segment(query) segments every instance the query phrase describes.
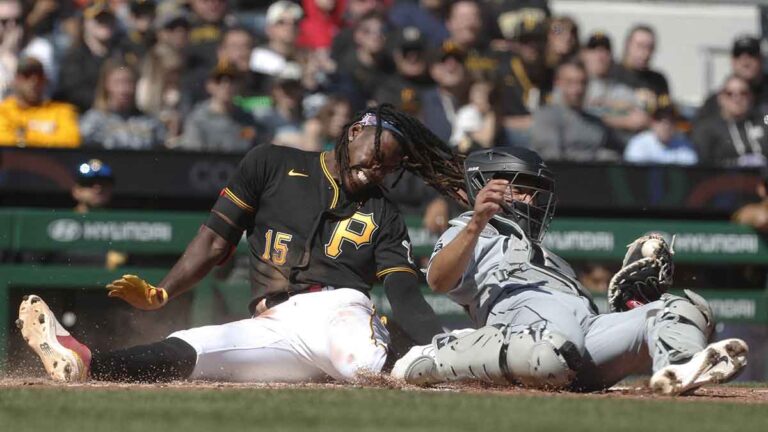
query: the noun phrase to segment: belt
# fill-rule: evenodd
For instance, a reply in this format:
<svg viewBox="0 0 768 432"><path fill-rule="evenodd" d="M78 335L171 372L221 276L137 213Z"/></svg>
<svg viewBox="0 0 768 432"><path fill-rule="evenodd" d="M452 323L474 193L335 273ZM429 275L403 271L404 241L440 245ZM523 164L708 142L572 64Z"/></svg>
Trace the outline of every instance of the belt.
<svg viewBox="0 0 768 432"><path fill-rule="evenodd" d="M334 288L328 287L318 284L314 284L316 285L311 285L306 289L299 291L285 291L276 293L268 294L264 297L265 305L268 310L286 301L293 296L301 294L324 291L329 290Z"/></svg>

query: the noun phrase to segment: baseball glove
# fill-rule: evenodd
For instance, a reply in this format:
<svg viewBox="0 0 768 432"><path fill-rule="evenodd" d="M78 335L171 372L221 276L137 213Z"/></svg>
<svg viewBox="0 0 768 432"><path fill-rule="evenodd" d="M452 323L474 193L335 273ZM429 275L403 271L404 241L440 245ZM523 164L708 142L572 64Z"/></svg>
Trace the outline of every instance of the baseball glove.
<svg viewBox="0 0 768 432"><path fill-rule="evenodd" d="M608 291L608 300L610 312L617 312L626 311L659 299L671 287L673 280L674 266L672 258L674 254L674 235L669 246L660 234L650 234L639 238L629 245L620 270L614 275L609 284Z"/></svg>

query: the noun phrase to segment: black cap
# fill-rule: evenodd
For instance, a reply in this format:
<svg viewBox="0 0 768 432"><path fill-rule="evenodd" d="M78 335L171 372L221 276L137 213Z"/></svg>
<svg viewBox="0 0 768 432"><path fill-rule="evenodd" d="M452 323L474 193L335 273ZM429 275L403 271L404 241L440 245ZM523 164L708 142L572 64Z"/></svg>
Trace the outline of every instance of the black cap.
<svg viewBox="0 0 768 432"><path fill-rule="evenodd" d="M547 22L542 16L528 14L524 16L517 24L514 34L513 40L521 43L540 42L546 41L548 31Z"/></svg>
<svg viewBox="0 0 768 432"><path fill-rule="evenodd" d="M603 32L598 31L591 34L588 39L586 45L585 45L587 49L604 48L611 52L611 41L609 37Z"/></svg>
<svg viewBox="0 0 768 432"><path fill-rule="evenodd" d="M133 15L137 16L146 15L150 15L154 14L156 9L156 5L154 0L131 0L129 6L130 11Z"/></svg>
<svg viewBox="0 0 768 432"><path fill-rule="evenodd" d="M466 58L466 52L450 41L446 41L438 48L432 51L430 57L432 63L438 63L443 61L449 58L455 58L458 62L463 63Z"/></svg>
<svg viewBox="0 0 768 432"><path fill-rule="evenodd" d="M36 58L27 56L20 59L17 66L16 74L24 76L39 75L45 75L45 71L43 66L41 62Z"/></svg>
<svg viewBox="0 0 768 432"><path fill-rule="evenodd" d="M743 36L736 39L733 44L731 53L733 57L738 57L743 54L747 54L754 57L761 57L761 44L759 39L751 36Z"/></svg>
<svg viewBox="0 0 768 432"><path fill-rule="evenodd" d="M114 176L111 167L98 159L90 159L79 164L76 173L77 183L82 186L89 186L98 183L114 183Z"/></svg>
<svg viewBox="0 0 768 432"><path fill-rule="evenodd" d="M209 73L209 79L217 80L221 78L226 77L233 79L238 78L240 75L239 71L229 62L223 61L217 64Z"/></svg>
<svg viewBox="0 0 768 432"><path fill-rule="evenodd" d="M395 45L396 49L402 52L415 51L424 51L426 48L426 42L421 31L417 27L411 26L406 26L399 31L395 37Z"/></svg>

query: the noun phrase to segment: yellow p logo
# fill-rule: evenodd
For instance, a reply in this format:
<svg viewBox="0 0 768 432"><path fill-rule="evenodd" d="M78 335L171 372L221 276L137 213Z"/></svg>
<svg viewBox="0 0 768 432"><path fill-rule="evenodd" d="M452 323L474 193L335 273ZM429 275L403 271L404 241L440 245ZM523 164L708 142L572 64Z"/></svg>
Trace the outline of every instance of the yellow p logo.
<svg viewBox="0 0 768 432"><path fill-rule="evenodd" d="M362 246L371 242L372 237L378 226L375 222L372 213L368 214L357 212L349 218L339 222L334 230L330 240L325 246L325 254L330 257L336 259L342 252L341 247L344 242L350 242L358 249Z"/></svg>

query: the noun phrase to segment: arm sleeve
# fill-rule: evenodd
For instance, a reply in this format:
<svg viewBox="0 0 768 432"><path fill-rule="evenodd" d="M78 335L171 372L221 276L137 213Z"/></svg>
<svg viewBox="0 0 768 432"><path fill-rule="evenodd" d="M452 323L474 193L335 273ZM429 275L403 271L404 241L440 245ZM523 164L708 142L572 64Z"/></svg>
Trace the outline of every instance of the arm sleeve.
<svg viewBox="0 0 768 432"><path fill-rule="evenodd" d="M408 273L398 272L387 275L384 280L384 290L392 309L392 318L413 342L420 345L429 344L435 334L442 332L442 327L437 316L431 307L426 301L419 287L419 281L416 276Z"/></svg>
<svg viewBox="0 0 768 432"><path fill-rule="evenodd" d="M419 274L412 256L411 248L411 244L406 225L399 213L394 209L391 203L388 206L388 215L383 218L381 230L375 246L376 277L382 281L387 275L398 272L409 273L417 277Z"/></svg>

